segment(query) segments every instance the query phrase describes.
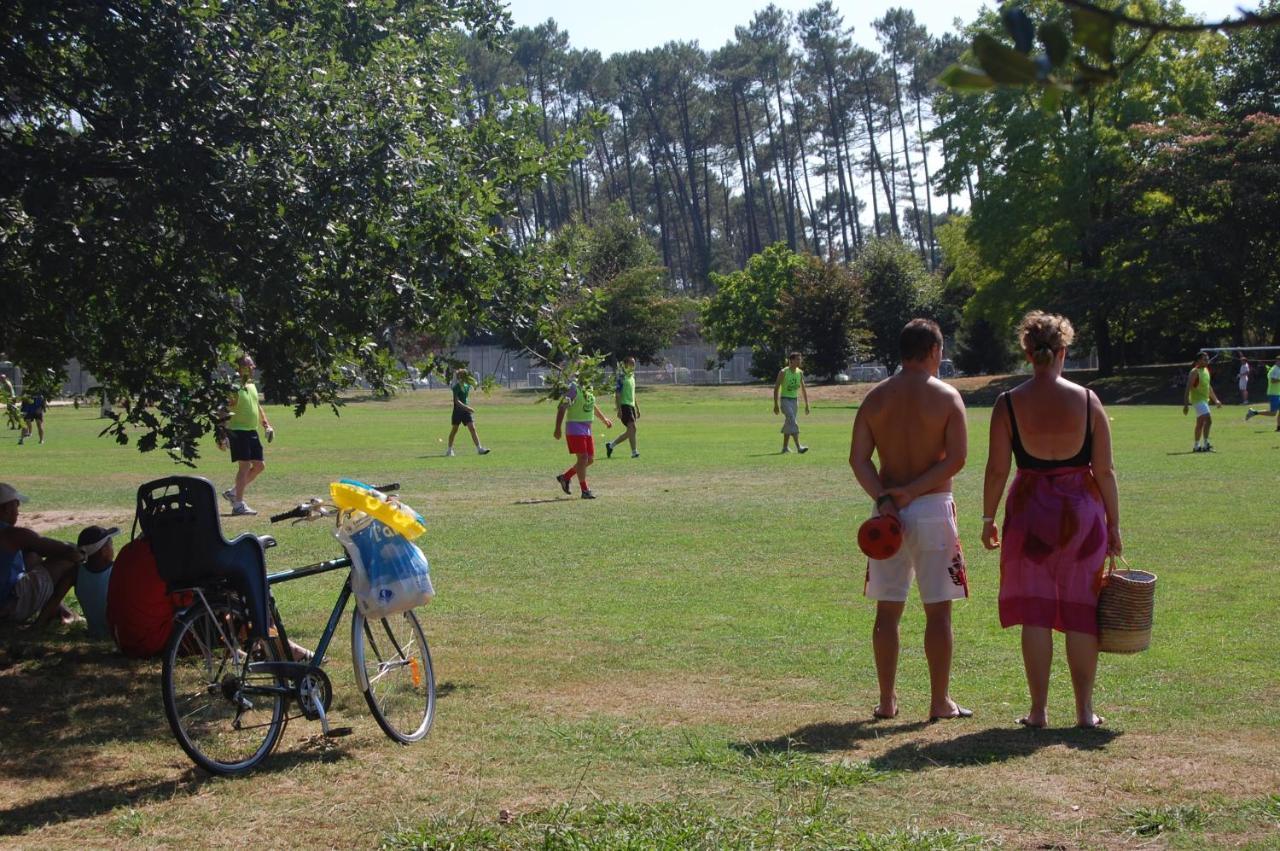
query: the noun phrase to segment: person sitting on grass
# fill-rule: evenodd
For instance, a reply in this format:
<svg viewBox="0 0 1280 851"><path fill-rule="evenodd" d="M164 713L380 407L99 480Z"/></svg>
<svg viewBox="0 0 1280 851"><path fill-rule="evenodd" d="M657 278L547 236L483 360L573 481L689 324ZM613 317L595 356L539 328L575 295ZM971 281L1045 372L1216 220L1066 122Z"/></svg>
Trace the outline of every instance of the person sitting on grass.
<svg viewBox="0 0 1280 851"><path fill-rule="evenodd" d="M119 527L104 528L94 525L82 530L77 541L77 546L84 561L78 569L74 587L77 600L86 620L89 636L95 639L106 639L109 635L106 617L107 597L115 556L113 537L119 533Z"/></svg>
<svg viewBox="0 0 1280 851"><path fill-rule="evenodd" d="M78 618L61 603L75 581L77 567L82 558L77 548L69 544L40 536L33 530L17 526L20 506L27 498L9 484L0 482L0 623L22 624L34 618L36 627L43 627L57 618L68 624Z"/></svg>
<svg viewBox="0 0 1280 851"><path fill-rule="evenodd" d="M454 442L460 425L465 425L469 431L478 455L487 455L491 450L481 445L474 422L474 408L469 405L469 395L472 389L478 386L476 380L465 368L457 370L452 388L453 399L452 426L448 440L448 445L445 455L449 457L455 457Z"/></svg>

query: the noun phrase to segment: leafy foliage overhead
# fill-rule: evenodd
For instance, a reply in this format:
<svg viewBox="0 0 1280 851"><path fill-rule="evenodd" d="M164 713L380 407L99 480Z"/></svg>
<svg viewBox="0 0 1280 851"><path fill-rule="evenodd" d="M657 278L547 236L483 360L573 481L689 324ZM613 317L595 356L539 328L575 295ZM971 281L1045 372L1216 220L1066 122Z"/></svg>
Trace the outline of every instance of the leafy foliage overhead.
<svg viewBox="0 0 1280 851"><path fill-rule="evenodd" d="M515 98L497 99L483 117L467 112L455 34L461 28L486 41L506 31L508 18L497 0L441 0L419 3L366 0L242 3L225 0L123 0L113 3L13 0L0 13L0 271L7 293L0 348L28 371L57 370L73 356L127 403L114 430L120 442L138 425L142 450L158 446L189 460L227 388L218 370L237 349L250 350L263 370L268 396L296 407L334 403L355 370L378 387L392 379L394 363L387 345L397 328L447 337L476 321L510 327L532 345L550 346L556 331L536 314L546 290L559 284L510 241L504 222L521 187L558 173L581 151L574 138L541 141L535 108Z"/></svg>

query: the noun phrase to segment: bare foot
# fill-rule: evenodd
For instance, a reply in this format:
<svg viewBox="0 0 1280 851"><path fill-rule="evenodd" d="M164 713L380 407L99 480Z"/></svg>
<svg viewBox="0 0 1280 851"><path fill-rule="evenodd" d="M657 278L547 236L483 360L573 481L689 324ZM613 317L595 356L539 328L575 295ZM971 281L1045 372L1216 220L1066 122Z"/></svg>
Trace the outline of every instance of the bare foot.
<svg viewBox="0 0 1280 851"><path fill-rule="evenodd" d="M1017 723L1025 727L1033 729L1041 729L1047 727L1047 714L1043 713L1029 713L1027 716L1017 719Z"/></svg>
<svg viewBox="0 0 1280 851"><path fill-rule="evenodd" d="M896 703L890 704L892 708L888 710L884 709L883 703L876 706L873 710L873 718L880 720L890 720L896 718L898 713L898 709Z"/></svg>
<svg viewBox="0 0 1280 851"><path fill-rule="evenodd" d="M1078 720L1077 727L1083 729L1095 729L1103 727L1105 723L1105 719L1097 714L1091 714L1091 721L1082 721Z"/></svg>
<svg viewBox="0 0 1280 851"><path fill-rule="evenodd" d="M948 697L946 703L941 708L935 707L931 708L929 721L947 720L959 718L968 718L973 716L973 710L961 706Z"/></svg>

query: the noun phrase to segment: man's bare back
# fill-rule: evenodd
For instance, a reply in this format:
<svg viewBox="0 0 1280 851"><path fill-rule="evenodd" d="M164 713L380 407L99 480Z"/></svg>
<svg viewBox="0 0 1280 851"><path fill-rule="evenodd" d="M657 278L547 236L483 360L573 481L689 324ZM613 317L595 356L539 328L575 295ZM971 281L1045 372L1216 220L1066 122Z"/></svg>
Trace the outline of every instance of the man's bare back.
<svg viewBox="0 0 1280 851"><path fill-rule="evenodd" d="M967 428L964 405L958 392L932 375L920 363L907 363L901 372L878 384L868 395L860 407L854 425L850 462L861 486L874 498L887 491L906 492L907 499L896 493L898 508L924 494L951 492L953 474L963 467L967 451ZM878 456L879 468L870 460L874 451Z"/></svg>

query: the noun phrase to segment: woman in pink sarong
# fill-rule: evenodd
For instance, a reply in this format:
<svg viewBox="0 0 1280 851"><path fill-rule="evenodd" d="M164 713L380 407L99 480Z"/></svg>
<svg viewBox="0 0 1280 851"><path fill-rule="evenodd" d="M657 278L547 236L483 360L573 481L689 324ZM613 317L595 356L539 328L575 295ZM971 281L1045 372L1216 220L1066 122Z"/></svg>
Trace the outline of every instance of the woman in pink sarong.
<svg viewBox="0 0 1280 851"><path fill-rule="evenodd" d="M1030 710L1018 723L1037 728L1046 726L1049 680L1053 651L1052 630L1063 631L1075 698L1077 726L1099 727L1104 720L1094 713L1092 698L1098 655L1097 604L1107 556L1121 554L1117 485L1113 468L1109 419L1094 393L1060 376L1074 331L1066 318L1034 311L1024 318L1019 329L1021 344L1034 369L1033 377L1000 397L993 410L984 491L983 544L989 549L1001 548L999 610L1002 627L1022 626L1022 651L1031 700ZM1010 469L1010 455L1016 459L1018 471L1008 495L1002 532L996 532L995 516Z"/></svg>

